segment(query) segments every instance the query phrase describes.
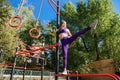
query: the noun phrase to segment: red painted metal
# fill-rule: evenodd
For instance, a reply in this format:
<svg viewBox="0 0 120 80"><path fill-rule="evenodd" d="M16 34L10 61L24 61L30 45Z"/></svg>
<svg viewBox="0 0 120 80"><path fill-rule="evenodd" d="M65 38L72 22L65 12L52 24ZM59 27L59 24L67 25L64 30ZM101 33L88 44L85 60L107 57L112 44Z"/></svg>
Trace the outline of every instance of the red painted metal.
<svg viewBox="0 0 120 80"><path fill-rule="evenodd" d="M117 78L116 75L110 74L56 74L54 75L59 77L60 76L64 76L68 77L66 76L73 77L109 77L113 79L114 80L120 80L117 75Z"/></svg>
<svg viewBox="0 0 120 80"><path fill-rule="evenodd" d="M48 0L48 1L53 10L55 11L56 14L59 14L56 9L54 8L55 5L56 7L60 7L54 2L54 0ZM52 4L53 3L53 5ZM54 6L53 6L54 5Z"/></svg>
<svg viewBox="0 0 120 80"><path fill-rule="evenodd" d="M20 27L22 23L22 19L17 15L18 16L11 17L8 22L9 26L13 28L17 28L16 29ZM15 19L19 20L19 23L15 25L12 24L12 21L16 20Z"/></svg>
<svg viewBox="0 0 120 80"><path fill-rule="evenodd" d="M114 76L119 80L120 80L120 76L119 76L115 74L110 74Z"/></svg>
<svg viewBox="0 0 120 80"><path fill-rule="evenodd" d="M29 34L31 38L39 38L40 36L40 31L35 27L31 29L30 28ZM34 36L32 35L32 31L36 31L38 34Z"/></svg>

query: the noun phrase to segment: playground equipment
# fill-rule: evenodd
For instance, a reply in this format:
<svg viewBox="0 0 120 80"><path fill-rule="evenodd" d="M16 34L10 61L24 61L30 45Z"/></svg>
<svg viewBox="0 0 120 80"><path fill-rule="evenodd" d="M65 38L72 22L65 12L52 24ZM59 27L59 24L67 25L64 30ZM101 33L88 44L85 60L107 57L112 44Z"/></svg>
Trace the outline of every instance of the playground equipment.
<svg viewBox="0 0 120 80"><path fill-rule="evenodd" d="M6 68L11 68L14 67L10 64L0 64L1 67ZM41 70L41 68L26 68L26 70ZM24 67L16 66L15 65L15 69L24 69Z"/></svg>
<svg viewBox="0 0 120 80"><path fill-rule="evenodd" d="M23 5L25 1L26 0L21 0L20 6L19 6L17 15L13 17L10 18L8 22L9 26L13 28L17 28L16 29L20 27L22 24L22 20L20 16L19 15L21 11Z"/></svg>
<svg viewBox="0 0 120 80"><path fill-rule="evenodd" d="M30 29L29 33L30 37L35 38L39 38L40 36L40 31L35 27L31 29ZM33 31L36 31L37 33L37 35L35 36L33 36Z"/></svg>
<svg viewBox="0 0 120 80"><path fill-rule="evenodd" d="M37 18L36 21L35 27L31 29L30 29L29 33L30 37L35 38L39 38L40 36L40 32L37 28L38 24L39 21L38 21L40 17L41 10L42 8L43 0L41 0L40 3L40 5ZM37 35L33 35L33 31L36 31L37 33Z"/></svg>
<svg viewBox="0 0 120 80"><path fill-rule="evenodd" d="M57 24L56 22L57 28L58 30L60 23L60 0L57 0L57 3L54 2L54 0L48 0L49 3L52 8L56 14L57 18L56 17ZM56 50L56 69L55 73L58 74L59 70L59 50L57 45ZM56 36L56 43L60 42L59 41L59 38L57 34ZM59 77L55 76L55 80L58 80L58 78ZM55 7L54 8L54 6L55 6Z"/></svg>
<svg viewBox="0 0 120 80"><path fill-rule="evenodd" d="M112 74L57 74L54 76L60 76L58 77L62 76L66 76L67 78L67 76L72 77L109 77L114 80L120 80L120 77L116 76L118 75Z"/></svg>
<svg viewBox="0 0 120 80"><path fill-rule="evenodd" d="M60 45L57 43L54 44L49 46L41 47L40 45L38 49L35 49L31 50L33 49L28 50L22 49L24 50L17 50L19 51L15 52L15 56L21 56L19 55L24 56L28 56L29 58L30 54L28 53L34 53L36 51L40 51L38 50L42 51L46 50L50 48L52 48ZM35 46L30 46L30 48L34 47Z"/></svg>
<svg viewBox="0 0 120 80"><path fill-rule="evenodd" d="M78 74L78 72L75 73L77 74L68 74L64 75L62 74L58 74L59 70L59 53L58 46L56 46L56 67L55 80L58 80L59 75L60 76L79 77L99 77L103 76L105 77L109 77L115 80L120 80L120 79L117 75L113 74ZM18 46L16 49L14 60L14 62L11 75L10 80L13 80L14 69L16 64L17 57L20 56L24 56L26 57L37 58L32 56L31 57L30 53L34 53L35 55L35 51L39 51L37 50L43 51L49 48L52 48L53 46L47 46L45 47L40 48L42 47L38 48L40 49L31 50L33 49L29 50L19 50ZM60 4L59 2L61 1L57 0L57 3L54 2L54 0L48 0L48 1L50 5L53 9L55 12L57 16L57 28L59 27L60 19L60 9L59 4ZM14 28L16 28L20 27L22 23L22 20L18 15L13 17L9 20L9 25ZM40 32L36 27L36 26L30 30L29 33L30 37L35 38L39 38L40 34ZM25 75L24 73L25 73L27 62L26 64L27 60L28 59L26 59L24 67L23 77L23 80L24 80ZM22 6L24 2L24 0L22 0L18 13L19 14L21 10ZM36 25L38 24L38 20L40 15L41 7L40 7L37 20L36 21ZM13 24L12 22L16 19L20 20L18 21L20 22L14 25ZM32 35L32 33L33 31L35 31L39 34L35 36ZM56 43L58 43L58 37L56 34ZM40 58L40 57L38 58L44 60L44 58ZM54 7L54 6L57 8L56 10ZM41 1L41 6L42 4L42 0ZM51 3L52 1L53 5ZM55 47L55 44L54 46Z"/></svg>
<svg viewBox="0 0 120 80"><path fill-rule="evenodd" d="M16 51L14 57L14 62L11 73L10 80L13 80L14 70L16 65L16 61L18 56L22 56L30 58L37 58L43 60L44 60L44 58L31 56L30 53L32 53L36 54L33 52L41 50L42 51L46 50L47 49L52 48L59 45L60 44L55 43L57 44L54 44L49 46L41 47L41 45L39 49L37 49L31 50L33 49L29 50L27 50L23 49L25 50L20 50L19 47L16 47ZM24 80L25 76L25 73L27 64L27 60L26 58L24 66L23 79ZM42 67L41 80L43 80L43 73L44 65L43 67L44 63L42 63ZM40 52L39 54L41 54Z"/></svg>
<svg viewBox="0 0 120 80"><path fill-rule="evenodd" d="M117 75L114 74L78 74L78 71L76 71L76 74L66 74L66 75L63 75L63 74L58 74L59 71L59 51L58 51L58 47L56 47L56 71L55 71L55 80L58 80L58 78L59 76L66 76L67 78L66 79L69 80L69 77L77 77L77 80L78 80L78 77L100 77L103 76L103 77L109 77L112 78L113 80L120 80L120 77L118 77ZM54 10L57 16L57 28L59 28L60 18L59 17L60 17L60 6L59 6L60 4L59 3L61 1L57 0L57 4L54 2L54 0L48 0L49 3L52 8ZM58 43L58 36L56 35L56 43ZM54 6L57 8L57 10L54 8ZM52 5L52 4L54 4ZM53 5L55 5L53 6Z"/></svg>

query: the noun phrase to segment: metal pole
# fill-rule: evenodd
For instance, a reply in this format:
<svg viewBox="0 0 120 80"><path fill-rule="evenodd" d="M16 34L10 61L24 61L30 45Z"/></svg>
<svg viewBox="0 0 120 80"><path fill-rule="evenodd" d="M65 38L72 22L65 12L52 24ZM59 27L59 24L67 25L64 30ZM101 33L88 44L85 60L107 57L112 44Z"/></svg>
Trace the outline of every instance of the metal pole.
<svg viewBox="0 0 120 80"><path fill-rule="evenodd" d="M66 80L70 80L70 77L68 76L67 75ZM67 73L70 74L70 71L68 69Z"/></svg>
<svg viewBox="0 0 120 80"><path fill-rule="evenodd" d="M4 50L0 49L0 63L2 63L2 59L3 51Z"/></svg>
<svg viewBox="0 0 120 80"><path fill-rule="evenodd" d="M77 80L79 80L79 78L77 75L76 79ZM76 71L76 73L78 76L78 71Z"/></svg>
<svg viewBox="0 0 120 80"><path fill-rule="evenodd" d="M13 67L11 71L10 78L10 80L13 80L14 70L15 70L16 62L17 58L15 54L14 58L14 62ZM17 52L19 48L17 46L16 48L16 52Z"/></svg>
<svg viewBox="0 0 120 80"><path fill-rule="evenodd" d="M27 63L27 58L26 58L24 66L23 76L23 80L25 80L25 75Z"/></svg>
<svg viewBox="0 0 120 80"><path fill-rule="evenodd" d="M41 80L43 80L44 70L44 60L42 60L42 64L41 75Z"/></svg>
<svg viewBox="0 0 120 80"><path fill-rule="evenodd" d="M44 72L44 60L40 60L43 61L41 63L42 67L41 72L41 80L43 80ZM42 44L43 48L45 44L45 38L43 38ZM41 57L44 58L44 51L42 51Z"/></svg>
<svg viewBox="0 0 120 80"><path fill-rule="evenodd" d="M57 45L56 50L56 69L55 74L58 74L59 70L59 49ZM57 3L57 30L59 28L60 20L60 1L58 0ZM56 35L56 43L60 42L59 41L59 38L57 34ZM55 76L55 80L58 80L58 78L59 77Z"/></svg>
<svg viewBox="0 0 120 80"><path fill-rule="evenodd" d="M32 69L30 72L30 80L32 80Z"/></svg>
<svg viewBox="0 0 120 80"><path fill-rule="evenodd" d="M0 75L1 80L2 78L3 72L3 68L0 68L1 70Z"/></svg>

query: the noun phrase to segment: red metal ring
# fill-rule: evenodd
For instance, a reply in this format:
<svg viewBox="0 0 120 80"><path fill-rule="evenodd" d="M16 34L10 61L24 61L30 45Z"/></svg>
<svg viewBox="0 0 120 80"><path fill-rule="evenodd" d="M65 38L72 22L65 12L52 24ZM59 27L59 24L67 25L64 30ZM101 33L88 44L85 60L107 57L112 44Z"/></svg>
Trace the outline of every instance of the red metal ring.
<svg viewBox="0 0 120 80"><path fill-rule="evenodd" d="M30 37L35 38L39 38L40 36L40 32L37 28L33 28L31 29L30 29L29 33ZM39 34L35 36L32 35L32 31L35 31Z"/></svg>
<svg viewBox="0 0 120 80"><path fill-rule="evenodd" d="M8 22L9 26L15 28L19 28L20 27L22 23L22 19L17 15L18 16L11 17ZM18 19L20 22L18 24L14 25L13 26L12 22L14 19Z"/></svg>

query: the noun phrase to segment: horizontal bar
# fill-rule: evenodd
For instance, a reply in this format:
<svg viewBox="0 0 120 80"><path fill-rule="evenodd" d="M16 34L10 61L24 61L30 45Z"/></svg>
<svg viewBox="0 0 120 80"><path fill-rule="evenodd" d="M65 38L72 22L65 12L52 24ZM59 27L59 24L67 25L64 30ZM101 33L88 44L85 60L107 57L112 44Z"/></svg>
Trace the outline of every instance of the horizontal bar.
<svg viewBox="0 0 120 80"><path fill-rule="evenodd" d="M59 77L60 75L61 77L64 76L68 77L66 76L73 77L101 77L101 76L105 77L109 77L113 79L114 80L118 80L120 79L116 78L117 77L111 74L56 74L54 75Z"/></svg>

